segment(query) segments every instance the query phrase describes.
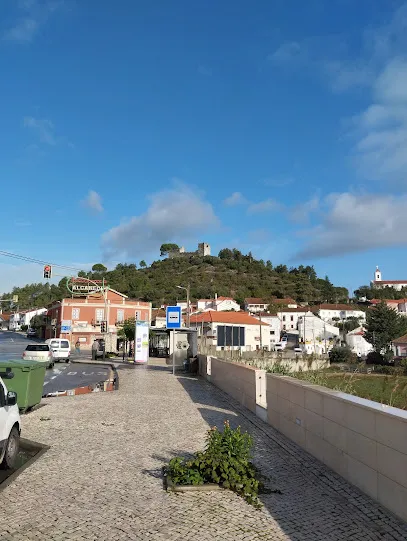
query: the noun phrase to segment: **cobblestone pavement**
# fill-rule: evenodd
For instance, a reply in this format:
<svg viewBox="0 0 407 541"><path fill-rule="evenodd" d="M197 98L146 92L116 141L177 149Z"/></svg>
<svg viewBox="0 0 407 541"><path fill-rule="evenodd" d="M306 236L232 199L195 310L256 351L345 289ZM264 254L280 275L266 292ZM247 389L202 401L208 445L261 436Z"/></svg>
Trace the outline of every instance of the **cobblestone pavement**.
<svg viewBox="0 0 407 541"><path fill-rule="evenodd" d="M51 445L51 449L0 493L0 541L59 540L194 540L245 541L261 540L290 541L407 540L407 528L384 510L270 427L206 382L187 377L175 377L157 361L154 366L120 371L120 389L116 392L44 400L46 406L23 417L23 437ZM283 493L263 496L264 509L257 511L231 492L178 494L163 491L159 468L174 454L193 452L201 448L209 425L221 425L226 418L252 433L256 442L255 461L271 479L271 485Z"/></svg>

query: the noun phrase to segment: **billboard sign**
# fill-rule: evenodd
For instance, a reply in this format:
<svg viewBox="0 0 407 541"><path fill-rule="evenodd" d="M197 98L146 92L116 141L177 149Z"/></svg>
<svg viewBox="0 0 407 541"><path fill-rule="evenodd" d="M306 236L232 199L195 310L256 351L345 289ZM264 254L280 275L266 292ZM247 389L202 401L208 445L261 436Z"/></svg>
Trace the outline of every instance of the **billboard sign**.
<svg viewBox="0 0 407 541"><path fill-rule="evenodd" d="M135 363L147 363L149 356L149 322L137 320L135 323Z"/></svg>

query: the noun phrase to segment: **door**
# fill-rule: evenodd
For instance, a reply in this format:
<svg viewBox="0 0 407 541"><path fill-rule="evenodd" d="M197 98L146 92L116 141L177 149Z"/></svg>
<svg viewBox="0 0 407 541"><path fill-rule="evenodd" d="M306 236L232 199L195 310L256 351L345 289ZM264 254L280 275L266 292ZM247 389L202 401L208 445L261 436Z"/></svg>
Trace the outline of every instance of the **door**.
<svg viewBox="0 0 407 541"><path fill-rule="evenodd" d="M0 460L2 457L2 452L8 436L6 432L6 423L8 415L5 406L6 395L6 391L3 385L1 378L0 379Z"/></svg>

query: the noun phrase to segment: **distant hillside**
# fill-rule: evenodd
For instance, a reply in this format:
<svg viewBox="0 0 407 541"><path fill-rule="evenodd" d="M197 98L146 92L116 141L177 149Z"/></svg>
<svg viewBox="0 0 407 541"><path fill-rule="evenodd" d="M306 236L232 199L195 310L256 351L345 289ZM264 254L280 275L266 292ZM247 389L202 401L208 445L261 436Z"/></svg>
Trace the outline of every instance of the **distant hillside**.
<svg viewBox="0 0 407 541"><path fill-rule="evenodd" d="M346 288L333 286L328 277L318 278L313 266L302 266L288 269L285 265L273 266L270 261L255 260L251 254L245 255L238 250L222 249L218 257L210 256L202 257L194 254L172 259L166 259L154 262L148 268L143 261L139 270L135 264L118 264L114 270L108 271L100 264L95 265L90 273L80 272L81 276L97 279L105 278L109 286L131 297L153 302L154 307L186 298L184 292L175 287L190 284L191 299L206 298L213 298L215 294L234 297L241 304L246 297L259 297L269 300L273 297L281 298L290 297L300 302L318 303L323 302L347 302L349 293ZM14 288L12 292L5 294L5 299L16 293L19 297L19 309L42 306L54 300L67 295L65 280L61 280L58 286L40 283L27 285L21 288ZM10 308L6 303L2 303L4 311Z"/></svg>

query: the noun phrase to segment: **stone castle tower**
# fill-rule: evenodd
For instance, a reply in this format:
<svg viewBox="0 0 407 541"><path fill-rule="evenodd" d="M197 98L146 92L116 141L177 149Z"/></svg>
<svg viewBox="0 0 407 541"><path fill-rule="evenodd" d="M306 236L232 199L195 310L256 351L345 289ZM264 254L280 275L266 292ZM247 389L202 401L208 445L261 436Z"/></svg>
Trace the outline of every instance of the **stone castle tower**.
<svg viewBox="0 0 407 541"><path fill-rule="evenodd" d="M197 251L198 255L203 256L210 256L211 254L211 249L209 244L204 242L198 244L198 249Z"/></svg>

